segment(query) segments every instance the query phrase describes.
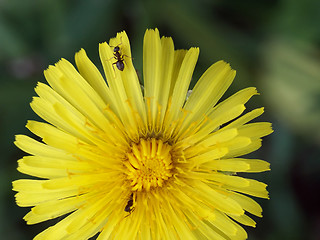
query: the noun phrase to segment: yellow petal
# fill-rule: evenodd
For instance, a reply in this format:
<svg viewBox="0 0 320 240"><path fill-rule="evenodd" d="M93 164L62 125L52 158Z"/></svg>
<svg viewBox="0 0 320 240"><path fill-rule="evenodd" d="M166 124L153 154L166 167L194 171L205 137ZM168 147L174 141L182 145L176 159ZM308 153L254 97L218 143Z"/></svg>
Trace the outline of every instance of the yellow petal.
<svg viewBox="0 0 320 240"><path fill-rule="evenodd" d="M66 123L85 137L91 141L91 143L96 145L101 149L107 151L108 151L109 147L104 140L102 140L100 136L96 134L97 132L95 128L91 129L92 125L84 118L80 119L78 118L69 111L68 110L65 105L59 103L55 103L53 107L57 115ZM120 145L121 142L123 142L123 136L119 135L113 135L109 134L111 138L114 137L115 144Z"/></svg>
<svg viewBox="0 0 320 240"><path fill-rule="evenodd" d="M193 189L193 190L196 194L200 194L199 197L200 197L205 201L211 204L215 208L221 211L226 213L230 213L236 215L243 215L244 211L238 203L226 195L222 194L215 190L210 187L206 184L198 181L195 187L198 189Z"/></svg>
<svg viewBox="0 0 320 240"><path fill-rule="evenodd" d="M240 117L226 126L225 125L225 129L232 128L237 128L241 126L259 116L264 112L264 108L260 108L253 110Z"/></svg>
<svg viewBox="0 0 320 240"><path fill-rule="evenodd" d="M68 189L64 190L50 190L46 189L41 185L46 181L42 180L34 180L20 179L22 180L17 180L13 182L13 190L19 192L15 196L17 204L22 207L33 206L43 202L65 198L77 195L79 191L78 187Z"/></svg>
<svg viewBox="0 0 320 240"><path fill-rule="evenodd" d="M240 161L227 159L220 159L218 160L214 160L207 162L200 167L202 167L208 169L219 171L236 172L245 172L249 170L250 169L250 165L244 161Z"/></svg>
<svg viewBox="0 0 320 240"><path fill-rule="evenodd" d="M64 176L66 176L68 172L73 172L73 170L88 172L92 171L99 167L99 165L94 165L96 164L83 161L79 161L75 159L70 160L70 159L53 158L36 156L26 156L19 160L19 164L23 164L25 166L44 169L46 168L54 170L57 169L64 170Z"/></svg>
<svg viewBox="0 0 320 240"><path fill-rule="evenodd" d="M117 112L117 108L116 110L113 102L114 100L112 94L112 93L106 83L99 71L96 67L90 60L87 56L85 51L86 50L82 49L80 51L76 53L75 57L75 61L79 71L82 76L99 95L101 99L103 99L105 104L109 104L112 106L113 110Z"/></svg>
<svg viewBox="0 0 320 240"><path fill-rule="evenodd" d="M238 130L234 128L223 131L225 130L215 132L207 136L209 137L206 138L198 144L205 147L207 147L225 142L232 140L234 138L238 135Z"/></svg>
<svg viewBox="0 0 320 240"><path fill-rule="evenodd" d="M22 159L18 161L18 166L17 170L21 172L22 173L41 178L49 178L64 177L68 175L68 173L66 169L59 169L47 168L30 166L30 165L26 163L25 159Z"/></svg>
<svg viewBox="0 0 320 240"><path fill-rule="evenodd" d="M232 158L228 159L222 159L209 161L202 165L203 168L207 168L207 169L223 171L232 172L258 172L269 171L270 169L270 164L267 162L262 160L256 159L249 159L235 158Z"/></svg>
<svg viewBox="0 0 320 240"><path fill-rule="evenodd" d="M269 171L270 169L270 163L267 162L262 160L256 159L251 159L238 158L234 158L230 159L226 159L223 161L229 162L230 164L237 165L246 164L249 168L243 171L237 171L240 172L258 172ZM235 172L237 172L236 170Z"/></svg>
<svg viewBox="0 0 320 240"><path fill-rule="evenodd" d="M175 83L172 95L172 100L170 108L171 115L171 119L175 120L180 112L180 111L185 100L188 89L194 69L198 58L199 53L199 49L197 48L192 48L190 49L189 49L184 58L180 69L179 74Z"/></svg>
<svg viewBox="0 0 320 240"><path fill-rule="evenodd" d="M181 130L182 132L191 122L196 121L204 116L218 101L225 92L232 82L235 76L235 71L231 69L229 65L222 61L219 61L211 66L202 76L197 83L194 88L183 109L191 112L185 120Z"/></svg>
<svg viewBox="0 0 320 240"><path fill-rule="evenodd" d="M189 50L185 50L179 49L174 51L174 58L172 74L171 79L171 83L169 96L173 96L172 95L174 88L175 85L178 78L179 73L182 66L182 63L188 51Z"/></svg>
<svg viewBox="0 0 320 240"><path fill-rule="evenodd" d="M93 184L97 184L102 183L106 185L106 189L112 188L111 182L113 182L117 180L121 181L121 177L118 172L110 171L105 171L102 173L90 173L78 175L71 175L67 177L61 178L51 179L46 181L42 184L44 188L49 189L59 189L63 190L68 189L72 189L76 187L80 187L85 188L88 186L92 186Z"/></svg>
<svg viewBox="0 0 320 240"><path fill-rule="evenodd" d="M121 76L120 70L114 68L113 65L114 57L112 48L108 44L104 42L99 45L99 49L100 57L108 83L110 91L112 92L115 99L114 103L118 113L119 113L119 118L125 126L130 128L134 127L136 123L132 119L132 111L129 106L127 102L128 98Z"/></svg>
<svg viewBox="0 0 320 240"><path fill-rule="evenodd" d="M252 141L251 140L250 138L245 138L239 137L238 140L243 139L244 141L243 143L239 142L237 145L236 143L231 146L230 145L229 152L223 157L226 158L231 158L240 156L248 154L255 151L261 147L262 143L261 139L256 140Z"/></svg>
<svg viewBox="0 0 320 240"><path fill-rule="evenodd" d="M254 140L263 137L272 133L273 131L271 127L271 123L265 122L261 122L257 123L253 123L247 124L239 128L239 135L245 136L249 137Z"/></svg>
<svg viewBox="0 0 320 240"><path fill-rule="evenodd" d="M192 149L191 148L190 153L188 152L186 152L186 156L188 157L190 156L188 159L194 168L196 166L198 167L205 163L209 162L213 160L222 158L223 157L227 154L228 154L228 148L226 147L218 147L220 148L215 148L202 154L197 154L197 153L192 151ZM194 154L196 156L191 157L193 155L190 154Z"/></svg>
<svg viewBox="0 0 320 240"><path fill-rule="evenodd" d="M42 138L45 143L49 145L57 148L62 149L79 159L81 155L81 159L86 158L93 160L96 159L101 159L101 155L108 156L122 155L124 148L116 145L124 142L119 141L111 136L104 138L104 149L108 148L109 150L102 153L98 147L87 142L84 142L77 138L49 124L33 121L28 121L26 127L32 132ZM100 157L94 153L101 153ZM114 152L111 154L109 153ZM121 136L116 137L122 137Z"/></svg>
<svg viewBox="0 0 320 240"><path fill-rule="evenodd" d="M33 207L29 213L24 217L28 224L33 224L37 223L58 217L73 211L80 207L85 201L87 197L86 195L82 195L80 196L74 197L58 200L49 201L44 203L39 204L35 207Z"/></svg>
<svg viewBox="0 0 320 240"><path fill-rule="evenodd" d="M72 76L77 74L70 74L71 76L60 77L59 81L60 85L68 96L68 101L85 117L95 125L106 132L110 129L110 125L108 120L103 113L103 109L107 106L101 102L101 98L99 101L92 101L91 96L80 88L81 87L69 80ZM57 66L61 67L62 63L66 63L63 61Z"/></svg>
<svg viewBox="0 0 320 240"><path fill-rule="evenodd" d="M172 76L174 69L174 64L173 66L175 54L173 40L170 38L166 37L162 37L161 40L162 53L161 54L161 77L160 86L161 84L160 90L161 92L158 97L160 106L161 106L161 115L160 122L162 122L165 114L169 98L170 90L172 82L173 81Z"/></svg>
<svg viewBox="0 0 320 240"><path fill-rule="evenodd" d="M196 179L204 181L210 181L210 182L218 185L221 186L225 185L239 187L245 187L249 186L249 182L244 178L236 176L232 176L221 173L217 173L213 172L211 173L195 172L191 172L193 173L189 173L188 178Z"/></svg>
<svg viewBox="0 0 320 240"><path fill-rule="evenodd" d="M15 145L24 151L28 153L33 155L37 155L46 157L67 158L67 160L70 156L69 157L67 153L60 149L55 148L39 142L27 136L23 135L16 135L16 138Z"/></svg>
<svg viewBox="0 0 320 240"><path fill-rule="evenodd" d="M256 222L252 219L246 215L245 214L240 216L235 216L230 214L229 216L238 222L244 225L254 227L256 226Z"/></svg>
<svg viewBox="0 0 320 240"><path fill-rule="evenodd" d="M237 193L234 193L230 195L230 199L231 198L240 204L243 209L252 214L259 217L262 217L262 209L260 205L255 201L253 199L241 194Z"/></svg>
<svg viewBox="0 0 320 240"><path fill-rule="evenodd" d="M150 103L151 119L148 120L152 126L155 126L155 123L157 111L157 106L160 93L160 89L162 79L161 78L161 66L162 54L161 43L159 33L157 29L155 30L147 30L144 37L143 50L143 69L144 83L145 97L151 99Z"/></svg>
<svg viewBox="0 0 320 240"><path fill-rule="evenodd" d="M255 181L257 180L247 179L249 182L250 183L248 187L240 187L242 188L229 186L227 188L234 191L251 195L257 197L269 199L268 192L266 189L267 185L261 182Z"/></svg>
<svg viewBox="0 0 320 240"><path fill-rule="evenodd" d="M126 94L130 103L130 107L132 107L134 111L138 112L139 115L143 124L145 125L147 121L146 118L145 106L141 90L140 82L139 81L136 70L133 65L132 60L131 54L130 43L126 32L123 31L117 34L116 38L110 39L110 46L114 47L117 46L120 48L120 53L123 57L125 66L123 71L119 71L115 67L115 71L119 72L121 77Z"/></svg>
<svg viewBox="0 0 320 240"><path fill-rule="evenodd" d="M257 94L256 88L250 87L252 88L247 88L240 91L230 97L217 105L208 112L208 120L203 120L205 121L199 132L195 134L194 138L202 138L211 132L215 130L221 125L227 122L232 120L242 114L245 109L244 105L253 95ZM239 125L233 125L232 123L227 125L225 129L234 127L235 128ZM236 121L239 119L235 120Z"/></svg>
<svg viewBox="0 0 320 240"><path fill-rule="evenodd" d="M87 141L85 137L73 128L60 117L56 112L52 104L42 98L34 97L32 102L30 104L31 107L36 114L46 121L56 126L61 129L65 130L65 131L70 133L75 136L84 141Z"/></svg>
<svg viewBox="0 0 320 240"><path fill-rule="evenodd" d="M38 136L42 138L43 142L54 147L65 150L70 153L77 152L75 151L79 148L75 147L80 143L80 140L77 138L60 130L49 124L33 121L28 121L26 127L32 132ZM51 141L51 139L55 140L57 141Z"/></svg>
<svg viewBox="0 0 320 240"><path fill-rule="evenodd" d="M223 105L218 105L215 112L215 117L211 118L213 119L208 118L207 120L203 120L205 121L203 125L197 133L191 135L188 139L190 138L192 142L197 142L204 138L209 134L214 131L218 129L221 125L227 122L232 120L238 116L245 110L245 106L243 104L240 104L233 106L230 108L224 108Z"/></svg>

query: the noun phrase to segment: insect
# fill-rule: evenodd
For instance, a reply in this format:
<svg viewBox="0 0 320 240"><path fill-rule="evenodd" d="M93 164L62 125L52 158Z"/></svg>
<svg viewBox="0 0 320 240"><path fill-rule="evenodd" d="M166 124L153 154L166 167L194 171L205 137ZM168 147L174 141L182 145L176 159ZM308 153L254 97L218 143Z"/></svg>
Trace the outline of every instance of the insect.
<svg viewBox="0 0 320 240"><path fill-rule="evenodd" d="M114 47L113 51L114 57L117 61L113 63L113 65L115 64L118 69L118 70L123 71L124 69L124 55L122 55L120 51L120 47L119 46L115 46L117 47Z"/></svg>
<svg viewBox="0 0 320 240"><path fill-rule="evenodd" d="M133 197L133 193L131 194L126 206L125 205L124 211L129 213L130 214L126 216L128 216L134 211L134 207L133 206L134 202Z"/></svg>

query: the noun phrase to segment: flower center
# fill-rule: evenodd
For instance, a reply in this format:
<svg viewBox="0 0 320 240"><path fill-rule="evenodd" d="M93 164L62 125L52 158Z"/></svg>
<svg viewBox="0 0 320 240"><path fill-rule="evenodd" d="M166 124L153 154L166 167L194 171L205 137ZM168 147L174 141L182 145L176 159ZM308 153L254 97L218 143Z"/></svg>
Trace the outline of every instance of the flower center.
<svg viewBox="0 0 320 240"><path fill-rule="evenodd" d="M172 176L172 170L173 166L170 152L172 148L170 145L154 138L150 139L141 139L138 144L132 144L131 151L127 153L127 160L125 163L127 170L127 177L131 184L132 191L139 191L143 190L149 191L151 187L161 187L166 180Z"/></svg>

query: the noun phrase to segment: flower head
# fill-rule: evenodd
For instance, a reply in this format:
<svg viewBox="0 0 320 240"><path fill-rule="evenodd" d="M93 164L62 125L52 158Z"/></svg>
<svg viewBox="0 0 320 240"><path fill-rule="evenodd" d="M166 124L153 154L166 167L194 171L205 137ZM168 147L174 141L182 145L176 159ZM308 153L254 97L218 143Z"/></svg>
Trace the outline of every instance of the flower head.
<svg viewBox="0 0 320 240"><path fill-rule="evenodd" d="M245 103L258 92L252 87L241 90L224 101L217 103L235 78L235 73L226 62L220 61L214 64L204 73L192 91L188 90L200 49L174 50L172 38L160 37L157 29L146 31L143 48L143 88L141 86L132 62L129 40L125 32L118 33L109 43L100 43L99 52L106 80L87 56L83 49L76 54L75 59L78 71L67 60L63 59L43 72L50 86L39 82L35 90L38 96L33 99L30 107L47 122L28 121L26 128L41 138L42 143L24 135L17 135L15 144L30 155L19 160L18 171L40 179L22 179L13 182L17 204L23 207L33 207L24 218L29 225L66 215L61 221L37 235L34 239L87 239L98 234L99 239L247 239L247 234L238 223L255 227L255 222L246 213L261 216L262 208L249 195L268 199L265 183L237 176L237 172L260 172L269 170L269 164L261 160L239 157L256 150L261 146L261 138L272 132L270 122L247 123L263 113L263 107L241 115L245 109Z"/></svg>

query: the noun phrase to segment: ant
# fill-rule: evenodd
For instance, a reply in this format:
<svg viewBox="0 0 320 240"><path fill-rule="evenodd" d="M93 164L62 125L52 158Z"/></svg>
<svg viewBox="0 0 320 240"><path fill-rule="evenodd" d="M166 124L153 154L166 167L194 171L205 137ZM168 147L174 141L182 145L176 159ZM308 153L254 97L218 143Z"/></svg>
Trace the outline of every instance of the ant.
<svg viewBox="0 0 320 240"><path fill-rule="evenodd" d="M116 64L116 67L119 69L117 70L123 71L124 69L124 55L121 55L120 51L120 47L119 46L115 46L117 47L114 47L113 51L114 57L117 61L113 63L113 65Z"/></svg>
<svg viewBox="0 0 320 240"><path fill-rule="evenodd" d="M133 203L134 205L133 194L134 193L131 194L126 206L125 205L124 211L129 213L126 217L130 215L134 210Z"/></svg>

